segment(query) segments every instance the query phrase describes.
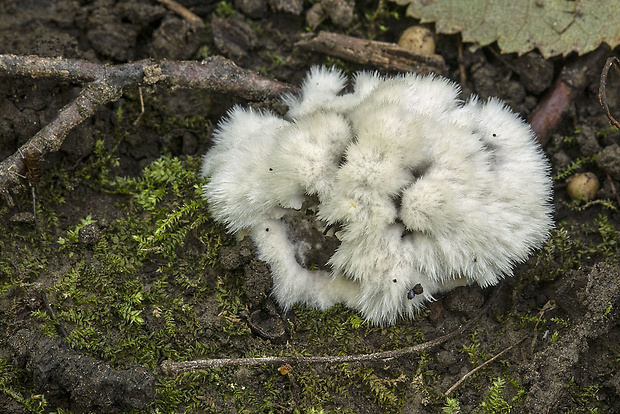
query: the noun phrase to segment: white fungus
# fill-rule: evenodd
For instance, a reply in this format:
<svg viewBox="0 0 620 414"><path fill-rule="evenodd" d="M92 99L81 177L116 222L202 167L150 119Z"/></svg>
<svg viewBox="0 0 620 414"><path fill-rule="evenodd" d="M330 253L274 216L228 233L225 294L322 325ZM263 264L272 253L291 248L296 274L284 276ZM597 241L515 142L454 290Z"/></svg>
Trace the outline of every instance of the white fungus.
<svg viewBox="0 0 620 414"><path fill-rule="evenodd" d="M205 155L202 174L209 179L203 190L213 216L233 233L251 235L262 259L269 263L273 277L273 296L285 310L298 302L324 309L342 301L374 324L392 324L400 317L409 317L435 294L475 282L484 287L497 283L545 241L552 225L551 186L548 164L528 125L497 100L460 102L458 86L442 78L408 74L391 78L365 72L356 74L351 93L344 92L347 78L338 70L314 67L306 78L300 95L284 98L290 109L284 119L270 112L234 107L217 128L212 149Z"/></svg>

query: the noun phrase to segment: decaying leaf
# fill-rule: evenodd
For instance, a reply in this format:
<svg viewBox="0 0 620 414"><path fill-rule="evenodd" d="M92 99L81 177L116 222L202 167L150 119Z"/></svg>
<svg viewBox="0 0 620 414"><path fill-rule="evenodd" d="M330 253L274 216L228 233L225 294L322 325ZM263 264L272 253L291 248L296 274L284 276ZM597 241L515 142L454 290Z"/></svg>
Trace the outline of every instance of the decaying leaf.
<svg viewBox="0 0 620 414"><path fill-rule="evenodd" d="M545 58L560 54L565 55L573 51L583 55L604 43L614 47L620 44L620 2L615 0L580 1L572 0L395 0L399 4L408 5L407 14L424 22L435 22L437 32L447 34L462 33L463 41L477 43L483 46L496 41L503 52L523 54L537 47Z"/></svg>

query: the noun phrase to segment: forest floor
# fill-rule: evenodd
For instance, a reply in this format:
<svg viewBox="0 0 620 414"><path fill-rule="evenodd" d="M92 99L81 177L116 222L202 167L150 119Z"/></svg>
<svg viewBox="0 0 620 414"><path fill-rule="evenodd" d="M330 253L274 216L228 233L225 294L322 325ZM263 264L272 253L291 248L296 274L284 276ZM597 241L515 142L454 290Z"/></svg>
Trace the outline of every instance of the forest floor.
<svg viewBox="0 0 620 414"><path fill-rule="evenodd" d="M366 324L358 314L340 305L324 312L298 305L285 314L268 297L271 286L268 266L253 257L254 247L247 241L239 243L210 220L205 202L200 196L199 168L216 123L235 104L272 109L274 102L250 102L231 96L194 90L126 89L119 100L104 106L69 134L59 152L45 155L36 191L36 217L27 181L12 206L0 199L0 411L9 414L28 412L201 412L498 413L614 413L620 406L620 271L618 266L620 215L611 184L620 190L620 156L602 164L595 158L604 148L617 148L620 132L611 127L598 102L598 68L545 149L554 177L555 228L544 247L495 288L461 287L439 298L415 319L384 328ZM200 60L212 55L224 55L246 69L298 86L311 66L318 64L336 65L349 73L369 68L294 47L309 30L306 18L311 2L285 1L247 0L230 3L193 0L178 0L206 23L197 27L153 0L7 0L0 3L0 53L81 59L103 63L120 63L144 59ZM526 119L569 58L543 59L534 52L525 56L501 55L495 45L476 49L466 44L459 59L458 36L436 36L437 51L446 61L449 79L462 83L463 95L498 96ZM79 93L79 85L48 79L0 78L0 161L11 155ZM405 348L450 333L477 316L472 328L439 346L393 359L348 363L294 364L288 373L277 365L233 366L167 375L160 368L162 361L270 356L352 355ZM371 1L356 5L352 21L326 18L315 28L394 43L405 28L415 23L397 4ZM566 193L566 178L576 171L592 171L602 183L594 203L574 203ZM611 107L620 108L617 80L608 86ZM448 394L444 394L468 372L501 353Z"/></svg>

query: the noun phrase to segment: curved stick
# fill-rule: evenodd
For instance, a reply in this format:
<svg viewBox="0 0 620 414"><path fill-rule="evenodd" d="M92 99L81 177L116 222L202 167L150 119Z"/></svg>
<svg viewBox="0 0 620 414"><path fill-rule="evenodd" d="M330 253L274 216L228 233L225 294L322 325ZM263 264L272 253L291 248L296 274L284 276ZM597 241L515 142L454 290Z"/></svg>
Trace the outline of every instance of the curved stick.
<svg viewBox="0 0 620 414"><path fill-rule="evenodd" d="M612 65L619 71L618 66L620 62L618 58L612 56L608 58L605 65L602 70L600 78L599 93L598 95L600 104L604 109L608 118L613 125L620 129L620 123L611 115L609 107L607 103L606 90L607 79L609 70Z"/></svg>
<svg viewBox="0 0 620 414"><path fill-rule="evenodd" d="M116 65L99 64L80 60L31 56L0 55L0 76L43 78L50 78L85 85L76 99L61 109L55 119L41 130L13 154L0 163L0 190L9 205L13 204L10 192L16 192L25 187L19 183L25 172L24 159L34 150L39 157L47 153L57 151L61 146L69 131L89 117L101 106L119 99L124 88L156 85L171 88L203 89L226 94L232 94L251 100L257 100L277 97L283 94L295 93L298 89L287 84L275 81L238 67L230 60L217 56L201 61L167 61L145 60Z"/></svg>
<svg viewBox="0 0 620 414"><path fill-rule="evenodd" d="M603 60L609 53L609 48L603 45L594 51L579 57L565 66L551 88L539 102L535 109L531 113L528 120L540 143L544 147L550 139L553 133L560 124L572 104L587 86L589 79L588 75L593 68L598 68L603 64Z"/></svg>

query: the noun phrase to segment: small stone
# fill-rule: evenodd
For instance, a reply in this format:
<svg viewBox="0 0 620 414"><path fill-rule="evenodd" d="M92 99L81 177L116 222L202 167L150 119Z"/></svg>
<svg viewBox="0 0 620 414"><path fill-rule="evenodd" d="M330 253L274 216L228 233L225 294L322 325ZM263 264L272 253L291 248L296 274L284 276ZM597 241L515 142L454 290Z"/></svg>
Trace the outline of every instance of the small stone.
<svg viewBox="0 0 620 414"><path fill-rule="evenodd" d="M499 89L501 95L508 105L514 108L524 100L526 96L526 92L523 86L520 82L513 80L507 79L509 80L502 80L498 83Z"/></svg>
<svg viewBox="0 0 620 414"><path fill-rule="evenodd" d="M173 16L168 16L162 21L160 25L153 34L153 39L148 48L148 52L151 57L159 59L173 59L180 60L189 59L197 50L202 40L202 35L204 31L204 24L201 22L192 22Z"/></svg>
<svg viewBox="0 0 620 414"><path fill-rule="evenodd" d="M315 30L326 16L325 12L322 7L320 3L316 3L307 11L306 16L306 23L310 29Z"/></svg>
<svg viewBox="0 0 620 414"><path fill-rule="evenodd" d="M349 27L353 20L354 2L350 0L322 0L320 4L325 13L327 14L334 25L342 27Z"/></svg>
<svg viewBox="0 0 620 414"><path fill-rule="evenodd" d="M514 65L515 69L519 75L521 81L528 92L535 94L539 94L550 87L554 77L554 66L552 62L543 58L541 55L535 52L530 52L516 59Z"/></svg>
<svg viewBox="0 0 620 414"><path fill-rule="evenodd" d="M124 3L120 3L117 9L123 19L129 20L133 24L140 27L153 24L165 17L167 13L167 11L165 7L158 5L152 5L130 1Z"/></svg>
<svg viewBox="0 0 620 414"><path fill-rule="evenodd" d="M258 43L258 38L254 30L246 23L241 15L236 14L226 19L215 17L211 20L211 26L214 43L220 52L231 58L238 59L246 56L248 52L254 49Z"/></svg>
<svg viewBox="0 0 620 414"><path fill-rule="evenodd" d="M87 31L87 37L93 49L100 54L106 57L121 61L126 61L134 59L134 49L138 35L137 29L133 26L129 24L111 22L107 22L99 25L95 25Z"/></svg>
<svg viewBox="0 0 620 414"><path fill-rule="evenodd" d="M570 156L564 151L560 150L552 156L552 159L554 167L558 170L564 169L565 168L569 166L571 162Z"/></svg>
<svg viewBox="0 0 620 414"><path fill-rule="evenodd" d="M250 315L249 321L250 329L257 335L263 338L271 340L277 340L283 337L286 332L284 327L284 323L278 314L274 311L267 309L262 309L254 312Z"/></svg>
<svg viewBox="0 0 620 414"><path fill-rule="evenodd" d="M91 223L79 229L78 236L78 241L82 244L91 246L97 243L101 235L101 233L96 223Z"/></svg>
<svg viewBox="0 0 620 414"><path fill-rule="evenodd" d="M303 0L269 0L269 4L272 10L277 13L281 12L296 15L300 15L303 10Z"/></svg>
<svg viewBox="0 0 620 414"><path fill-rule="evenodd" d="M236 0L234 4L236 9L248 17L254 19L260 19L266 16L267 12L267 0Z"/></svg>
<svg viewBox="0 0 620 414"><path fill-rule="evenodd" d="M581 132L577 135L576 139L581 151L583 155L587 156L591 156L598 153L602 149L598 141L592 128L588 127L584 127Z"/></svg>
<svg viewBox="0 0 620 414"><path fill-rule="evenodd" d="M612 177L617 180L620 180L620 145L616 144L613 144L606 147L601 151L597 157L596 162L599 168L603 169L606 172Z"/></svg>

